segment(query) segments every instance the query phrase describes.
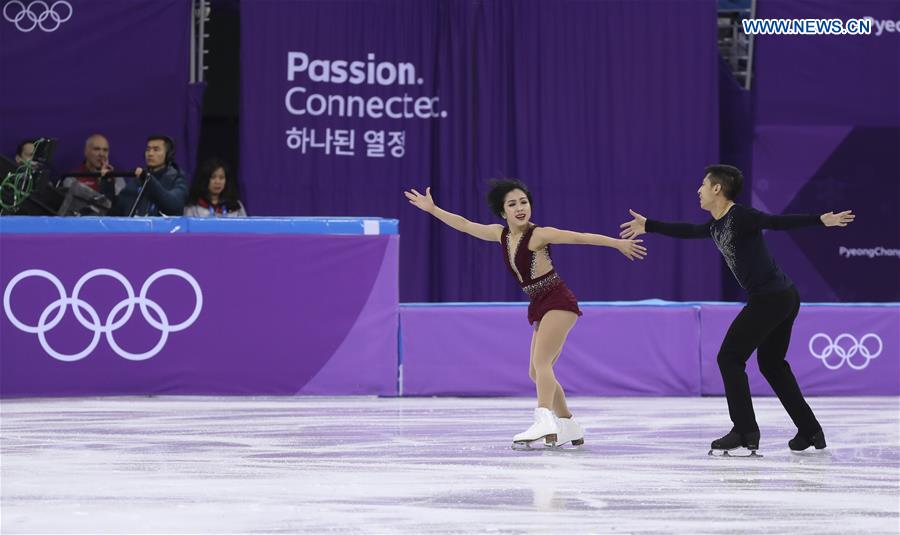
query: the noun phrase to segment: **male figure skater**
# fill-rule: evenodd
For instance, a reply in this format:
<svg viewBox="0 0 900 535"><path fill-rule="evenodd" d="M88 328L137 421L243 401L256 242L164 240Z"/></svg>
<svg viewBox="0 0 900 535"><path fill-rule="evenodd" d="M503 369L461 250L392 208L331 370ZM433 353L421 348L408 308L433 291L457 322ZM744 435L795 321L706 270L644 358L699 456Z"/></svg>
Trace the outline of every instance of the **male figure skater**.
<svg viewBox="0 0 900 535"><path fill-rule="evenodd" d="M745 365L754 350L758 350L758 363L761 372L773 389L799 431L789 443L790 450L801 451L813 446L818 450L826 447L823 430L802 394L785 356L789 345L792 327L800 306L799 295L792 281L775 263L763 240L762 229L785 230L807 226L843 227L852 222L855 217L850 210L838 213L829 212L821 215L771 215L733 202L744 186L741 170L728 165L711 165L706 168L702 184L698 191L700 207L712 214L712 219L703 224L669 223L649 219L631 210L632 220L621 225L623 238L634 238L648 232L680 238L703 238L712 237L736 279L749 295L747 303L729 327L717 357L724 384L728 408L734 426L728 434L712 442L710 453L726 454L742 446L754 455L759 446L760 433L753 409Z"/></svg>

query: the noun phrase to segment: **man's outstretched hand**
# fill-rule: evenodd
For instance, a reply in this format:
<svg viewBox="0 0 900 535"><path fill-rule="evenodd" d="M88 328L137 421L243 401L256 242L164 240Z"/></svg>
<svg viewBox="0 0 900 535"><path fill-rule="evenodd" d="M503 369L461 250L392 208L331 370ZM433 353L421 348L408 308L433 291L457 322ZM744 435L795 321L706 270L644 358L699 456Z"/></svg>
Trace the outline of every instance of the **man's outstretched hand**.
<svg viewBox="0 0 900 535"><path fill-rule="evenodd" d="M626 239L632 239L646 233L645 225L647 220L647 218L632 210L629 210L630 215L633 216L633 219L620 225L623 230L620 233L620 237Z"/></svg>
<svg viewBox="0 0 900 535"><path fill-rule="evenodd" d="M837 226L844 227L855 220L855 216L850 209L836 214L833 212L829 212L821 215L820 219L824 225L828 227Z"/></svg>

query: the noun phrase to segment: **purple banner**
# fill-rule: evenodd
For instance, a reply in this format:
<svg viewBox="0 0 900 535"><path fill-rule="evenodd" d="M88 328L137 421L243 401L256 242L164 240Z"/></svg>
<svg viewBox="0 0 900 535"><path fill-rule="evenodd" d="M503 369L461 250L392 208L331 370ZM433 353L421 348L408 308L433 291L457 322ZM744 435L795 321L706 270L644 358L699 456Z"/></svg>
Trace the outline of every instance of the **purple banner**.
<svg viewBox="0 0 900 535"><path fill-rule="evenodd" d="M803 305L795 322L787 359L804 393L808 395L900 395L900 306L827 306ZM724 390L716 359L719 348L730 324L741 309L741 305L702 305L701 313L702 390L704 394L723 395ZM773 395L773 391L760 373L755 353L746 366L752 391L756 395Z"/></svg>
<svg viewBox="0 0 900 535"><path fill-rule="evenodd" d="M26 138L49 137L60 139L53 165L60 171L71 171L83 161L85 139L94 132L106 135L110 144L110 162L119 169L142 165L146 136L158 133L170 135L178 147L177 162L186 169L193 169L193 152L187 145L189 132L197 127L188 123L191 2L184 0L76 0L37 2L4 0L0 31L0 120L0 152L11 157L18 142Z"/></svg>
<svg viewBox="0 0 900 535"><path fill-rule="evenodd" d="M603 306L580 304L584 313L571 332L555 369L557 377L569 395L700 395L699 312L696 306ZM419 306L401 306L401 319L403 395L533 396L535 388L528 375L531 328L526 319L525 304L502 306L479 305Z"/></svg>
<svg viewBox="0 0 900 535"><path fill-rule="evenodd" d="M780 0L759 0L755 18L786 19L870 19L872 32L868 35L758 35L754 37L754 88L757 110L757 123L768 125L813 125L826 127L835 125L886 126L897 127L900 122L900 2L879 0L857 0L850 2L835 0L805 0L801 2L788 2Z"/></svg>
<svg viewBox="0 0 900 535"><path fill-rule="evenodd" d="M130 395L139 394L396 394L399 236L250 235L24 235L0 234L3 261L0 265L0 285L3 289L3 313L0 319L0 395L5 396Z"/></svg>
<svg viewBox="0 0 900 535"><path fill-rule="evenodd" d="M759 2L758 18L870 18L873 27L871 35L823 36L760 35L756 37L754 91L756 115L752 171L752 205L770 213L817 213L853 209L859 217L847 229L770 233L767 240L779 264L793 278L803 298L813 301L900 301L900 217L896 208L900 193L900 3L879 1L838 2L830 0L811 0L803 2Z"/></svg>
<svg viewBox="0 0 900 535"><path fill-rule="evenodd" d="M717 59L714 1L676 2L498 0L441 2L313 0L300 2L258 0L241 3L241 175L249 208L256 214L333 216L367 214L402 219L405 249L401 252L401 297L403 301L519 301L522 292L504 267L498 248L459 234L410 206L400 191L430 185L438 205L482 223L498 222L484 202L486 178L512 175L528 183L534 195L533 219L537 224L614 235L630 207L662 220L703 219L694 199L704 166L718 159ZM553 251L560 271L580 299L719 299L721 262L712 244L650 238L653 262L629 263L612 251L563 246Z"/></svg>
<svg viewBox="0 0 900 535"><path fill-rule="evenodd" d="M820 127L788 127L757 125L754 143L753 184L753 206L767 213L821 213L851 209L857 214L856 221L846 228L817 228L767 233L767 242L778 263L795 282L803 298L812 301L900 301L900 217L896 208L900 197L900 158L896 155L900 142L900 128L857 128L850 126Z"/></svg>

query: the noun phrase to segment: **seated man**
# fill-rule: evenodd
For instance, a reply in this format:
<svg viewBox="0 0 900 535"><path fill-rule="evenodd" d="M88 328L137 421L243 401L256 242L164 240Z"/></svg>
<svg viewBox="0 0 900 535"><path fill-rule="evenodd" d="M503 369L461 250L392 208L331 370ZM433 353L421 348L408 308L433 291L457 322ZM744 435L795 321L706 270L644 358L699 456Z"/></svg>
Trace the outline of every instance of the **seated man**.
<svg viewBox="0 0 900 535"><path fill-rule="evenodd" d="M104 174L114 170L113 166L109 164L110 145L106 137L100 134L95 134L86 139L84 153L84 159L81 166L73 171L71 175L74 179L96 191L104 194L110 201L114 201L115 197L126 185L125 179L121 177L111 178L103 178L84 176L79 176L79 173L99 173ZM68 186L70 179L63 183Z"/></svg>
<svg viewBox="0 0 900 535"><path fill-rule="evenodd" d="M183 212L187 189L187 180L174 162L175 148L172 138L161 135L153 135L148 138L145 151L146 171L138 167L135 171L135 178L129 179L125 187L117 196L112 215L156 216L161 215L180 216Z"/></svg>

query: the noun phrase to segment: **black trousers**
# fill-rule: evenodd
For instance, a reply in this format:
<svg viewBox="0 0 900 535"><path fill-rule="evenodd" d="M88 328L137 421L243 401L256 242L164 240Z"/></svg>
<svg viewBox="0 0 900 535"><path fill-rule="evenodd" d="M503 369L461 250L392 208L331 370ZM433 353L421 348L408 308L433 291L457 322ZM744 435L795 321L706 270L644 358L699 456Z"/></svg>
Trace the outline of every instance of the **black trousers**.
<svg viewBox="0 0 900 535"><path fill-rule="evenodd" d="M748 302L732 323L724 339L717 357L724 384L729 412L735 430L742 433L759 431L754 413L745 366L753 351L757 350L759 369L772 388L797 428L809 436L821 430L820 425L803 396L785 356L789 346L792 327L801 305L796 287L792 286L786 290L750 296Z"/></svg>

